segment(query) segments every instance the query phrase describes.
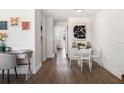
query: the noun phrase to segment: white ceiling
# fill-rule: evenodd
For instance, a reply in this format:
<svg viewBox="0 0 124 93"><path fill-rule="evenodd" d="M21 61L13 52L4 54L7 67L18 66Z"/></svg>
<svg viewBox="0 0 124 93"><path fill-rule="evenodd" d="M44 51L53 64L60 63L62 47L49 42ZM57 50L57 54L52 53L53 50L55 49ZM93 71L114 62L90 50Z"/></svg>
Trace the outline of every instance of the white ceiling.
<svg viewBox="0 0 124 93"><path fill-rule="evenodd" d="M84 9L82 13L78 13L74 11L76 9L43 9L42 11L48 16L49 16L53 17L55 21L67 21L67 18L70 17L90 17L95 14L95 13L99 11L98 9Z"/></svg>

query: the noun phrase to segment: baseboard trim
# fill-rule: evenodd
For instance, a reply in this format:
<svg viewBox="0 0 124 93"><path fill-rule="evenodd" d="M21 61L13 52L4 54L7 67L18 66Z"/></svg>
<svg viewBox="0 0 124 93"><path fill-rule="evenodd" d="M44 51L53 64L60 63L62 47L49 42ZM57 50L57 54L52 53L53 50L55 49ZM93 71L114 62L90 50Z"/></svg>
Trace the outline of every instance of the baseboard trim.
<svg viewBox="0 0 124 93"><path fill-rule="evenodd" d="M110 67L106 65L103 65L104 68L111 73L121 80L121 73L118 72L114 70Z"/></svg>
<svg viewBox="0 0 124 93"><path fill-rule="evenodd" d="M42 62L46 61L46 58L44 58L43 57Z"/></svg>
<svg viewBox="0 0 124 93"><path fill-rule="evenodd" d="M34 69L36 70L32 73L35 74L39 71L42 66L42 63L41 63Z"/></svg>

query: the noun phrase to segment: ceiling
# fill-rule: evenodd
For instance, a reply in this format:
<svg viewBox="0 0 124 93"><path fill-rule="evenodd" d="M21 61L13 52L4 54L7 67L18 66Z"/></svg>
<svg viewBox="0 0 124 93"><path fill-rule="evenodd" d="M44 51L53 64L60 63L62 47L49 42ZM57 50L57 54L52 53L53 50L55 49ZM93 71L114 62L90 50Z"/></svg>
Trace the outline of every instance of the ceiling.
<svg viewBox="0 0 124 93"><path fill-rule="evenodd" d="M75 9L42 9L43 12L48 16L49 16L53 17L55 21L67 21L68 17L90 17L95 14L95 13L99 11L99 9L83 9L83 11L84 12L80 13L75 12Z"/></svg>

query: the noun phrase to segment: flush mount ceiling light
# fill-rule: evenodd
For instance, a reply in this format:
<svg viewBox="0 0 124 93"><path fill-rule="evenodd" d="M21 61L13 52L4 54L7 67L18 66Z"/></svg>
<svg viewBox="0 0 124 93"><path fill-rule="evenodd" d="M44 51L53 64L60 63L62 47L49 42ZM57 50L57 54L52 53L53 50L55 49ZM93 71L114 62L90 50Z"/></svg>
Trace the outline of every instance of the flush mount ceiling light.
<svg viewBox="0 0 124 93"><path fill-rule="evenodd" d="M80 13L84 12L83 11L83 9L75 9L75 12Z"/></svg>

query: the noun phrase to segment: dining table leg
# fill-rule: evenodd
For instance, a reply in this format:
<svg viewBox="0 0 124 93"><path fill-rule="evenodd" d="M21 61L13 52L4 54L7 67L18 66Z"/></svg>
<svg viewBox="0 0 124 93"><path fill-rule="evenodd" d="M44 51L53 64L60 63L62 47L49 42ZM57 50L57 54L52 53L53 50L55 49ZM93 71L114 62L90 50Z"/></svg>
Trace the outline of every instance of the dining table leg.
<svg viewBox="0 0 124 93"><path fill-rule="evenodd" d="M14 67L16 78L17 80L18 78L17 71L16 67Z"/></svg>
<svg viewBox="0 0 124 93"><path fill-rule="evenodd" d="M4 70L2 70L2 79L4 79Z"/></svg>
<svg viewBox="0 0 124 93"><path fill-rule="evenodd" d="M7 81L9 85L10 82L10 72L8 68L7 73Z"/></svg>

